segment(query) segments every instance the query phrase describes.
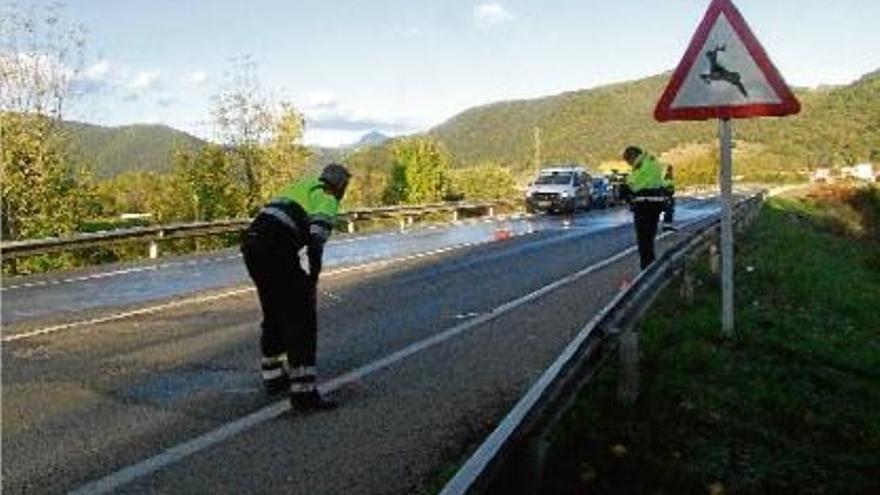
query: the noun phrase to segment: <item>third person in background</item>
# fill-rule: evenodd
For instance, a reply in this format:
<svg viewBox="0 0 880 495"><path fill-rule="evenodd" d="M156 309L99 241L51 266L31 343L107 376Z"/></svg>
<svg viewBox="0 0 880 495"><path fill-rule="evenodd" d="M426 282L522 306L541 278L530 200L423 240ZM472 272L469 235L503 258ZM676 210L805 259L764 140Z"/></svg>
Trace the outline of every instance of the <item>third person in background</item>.
<svg viewBox="0 0 880 495"><path fill-rule="evenodd" d="M675 208L675 197L674 174L672 165L667 166L664 178L666 191L668 196L665 205L663 213L663 230L677 231L677 228L673 227Z"/></svg>
<svg viewBox="0 0 880 495"><path fill-rule="evenodd" d="M663 168L656 158L636 146L631 145L624 150L623 159L632 166L632 171L627 180L627 184L630 194L638 247L640 257L641 269L645 269L655 260L655 238L661 213L665 210L670 197L669 188L671 182L665 179Z"/></svg>

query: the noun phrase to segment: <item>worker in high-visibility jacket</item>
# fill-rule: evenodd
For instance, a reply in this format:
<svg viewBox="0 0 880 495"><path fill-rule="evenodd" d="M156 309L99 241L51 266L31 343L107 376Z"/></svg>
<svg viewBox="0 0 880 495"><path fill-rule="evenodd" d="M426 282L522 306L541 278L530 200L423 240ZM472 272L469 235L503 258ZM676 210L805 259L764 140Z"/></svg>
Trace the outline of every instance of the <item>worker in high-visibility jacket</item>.
<svg viewBox="0 0 880 495"><path fill-rule="evenodd" d="M627 179L627 183L630 193L630 202L634 217L634 222L641 265L642 270L646 268L655 260L655 238L660 217L668 203L672 187L671 180L664 179L664 170L661 164L651 155L636 146L629 146L624 150L623 157L632 167L632 171Z"/></svg>
<svg viewBox="0 0 880 495"><path fill-rule="evenodd" d="M316 288L321 270L324 245L329 237L350 177L346 168L338 164L329 164L319 176L292 183L282 189L277 197L261 210L243 234L241 249L248 272L255 284L263 315L260 340L262 381L269 394L288 392L293 409L328 409L335 405L318 391L316 378L317 320L316 316L317 294ZM308 260L307 272L301 263L304 253Z"/></svg>

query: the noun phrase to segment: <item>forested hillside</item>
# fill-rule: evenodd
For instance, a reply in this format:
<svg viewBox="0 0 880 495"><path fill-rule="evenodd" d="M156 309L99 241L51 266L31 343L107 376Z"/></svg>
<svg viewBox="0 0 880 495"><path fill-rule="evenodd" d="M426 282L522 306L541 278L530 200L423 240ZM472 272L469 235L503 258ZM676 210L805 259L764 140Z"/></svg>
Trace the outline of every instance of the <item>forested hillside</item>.
<svg viewBox="0 0 880 495"><path fill-rule="evenodd" d="M69 140L73 156L89 168L96 177L101 178L111 177L126 171L139 171L168 172L171 167L172 151L176 149L195 151L204 146L206 142L194 136L167 126L139 124L116 127L105 127L85 123L68 121L64 123L64 131Z"/></svg>
<svg viewBox="0 0 880 495"><path fill-rule="evenodd" d="M653 108L668 80L669 73L643 79L529 100L504 101L470 109L429 131L426 136L437 140L450 153L453 167L470 167L490 162L520 172L534 168L536 132L540 141L540 158L543 163L574 161L593 165L617 158L621 148L630 143L640 144L658 154L669 152L680 155L682 148L708 150L715 144L716 122L678 122L659 124L653 118ZM734 138L751 146L750 152L765 168L790 172L823 166L841 166L871 159L880 160L880 71L876 71L849 85L795 91L802 104L800 115L780 119L772 118L736 121ZM180 147L196 150L206 142L183 132L161 125L135 125L112 128L69 122L67 126L73 149L98 177L111 177L123 171L169 171L171 151ZM363 161L363 146L352 149L313 148L312 167L349 157L356 163ZM376 139L378 147L390 147L394 142ZM389 169L391 164L371 164L370 168Z"/></svg>
<svg viewBox="0 0 880 495"><path fill-rule="evenodd" d="M616 158L625 144L638 143L658 153L691 143L711 143L715 141L715 122L672 123L660 124L653 119L653 108L668 80L669 73L639 80L530 100L500 102L468 110L430 131L430 135L442 142L455 158L456 165L467 165L491 160L518 170L532 167L535 155L535 128L539 130L542 162L571 161L594 163ZM793 169L826 165L846 165L880 155L880 72L875 72L848 86L795 90L803 108L800 115L781 119L769 118L735 122L735 139L761 145L765 153L776 157L776 165Z"/></svg>

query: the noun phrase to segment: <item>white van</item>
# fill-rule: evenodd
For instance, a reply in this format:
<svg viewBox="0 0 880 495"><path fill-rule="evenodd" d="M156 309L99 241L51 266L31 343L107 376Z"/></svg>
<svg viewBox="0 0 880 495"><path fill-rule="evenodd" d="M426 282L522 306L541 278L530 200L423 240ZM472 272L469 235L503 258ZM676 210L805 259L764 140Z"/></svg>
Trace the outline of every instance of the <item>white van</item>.
<svg viewBox="0 0 880 495"><path fill-rule="evenodd" d="M579 209L590 209L592 202L592 181L590 176L584 168L576 166L563 166L541 169L535 181L529 185L526 194L526 207L529 212L553 212L572 213Z"/></svg>

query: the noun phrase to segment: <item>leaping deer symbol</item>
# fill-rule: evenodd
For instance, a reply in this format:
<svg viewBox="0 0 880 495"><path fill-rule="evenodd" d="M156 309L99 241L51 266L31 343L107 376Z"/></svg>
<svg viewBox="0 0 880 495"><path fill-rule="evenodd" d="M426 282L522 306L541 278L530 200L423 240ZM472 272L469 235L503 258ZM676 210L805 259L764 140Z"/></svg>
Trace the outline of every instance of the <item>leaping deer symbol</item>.
<svg viewBox="0 0 880 495"><path fill-rule="evenodd" d="M718 52L726 51L726 45L717 45L714 49L707 51L706 55L710 62L710 72L707 74L700 74L700 78L707 84L711 84L712 81L725 81L737 87L744 97L748 97L748 93L743 85L742 86L740 73L731 71L721 65L718 61Z"/></svg>

